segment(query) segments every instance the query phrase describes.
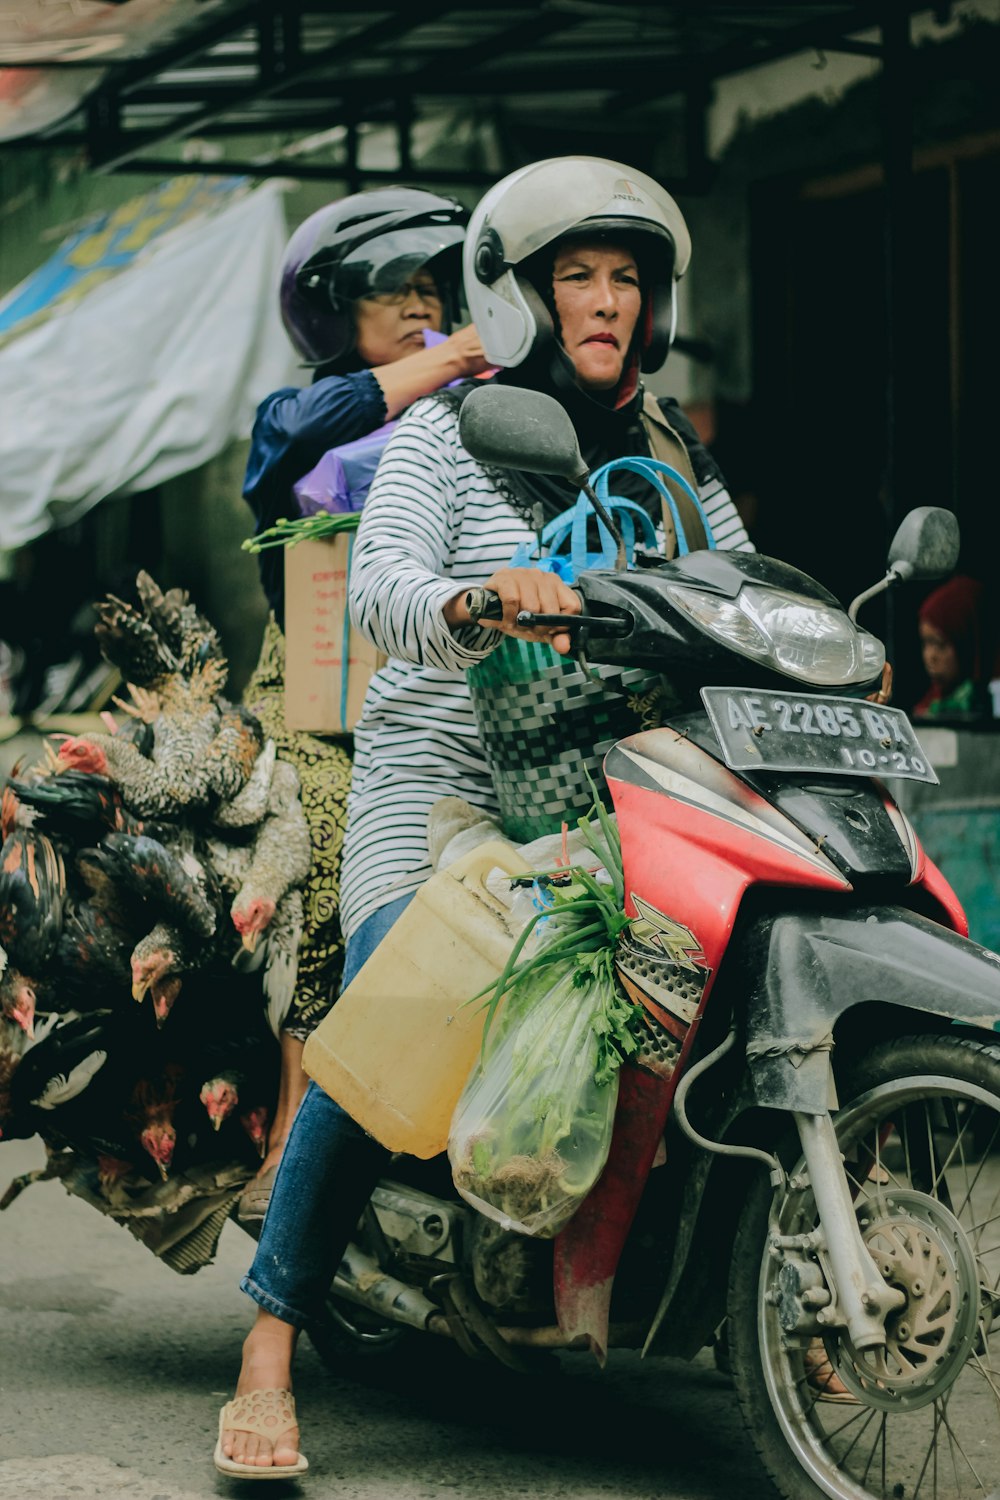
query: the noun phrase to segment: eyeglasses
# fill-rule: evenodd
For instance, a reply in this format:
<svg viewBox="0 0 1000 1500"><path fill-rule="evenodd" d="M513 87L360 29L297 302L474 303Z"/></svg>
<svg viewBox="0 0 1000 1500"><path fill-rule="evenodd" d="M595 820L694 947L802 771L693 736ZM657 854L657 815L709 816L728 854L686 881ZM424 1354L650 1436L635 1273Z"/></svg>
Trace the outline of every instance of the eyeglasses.
<svg viewBox="0 0 1000 1500"><path fill-rule="evenodd" d="M373 294L363 299L384 306L401 306L414 293L420 301L440 303L442 299L442 293L434 282L425 279L417 281L407 281L394 291L390 292Z"/></svg>

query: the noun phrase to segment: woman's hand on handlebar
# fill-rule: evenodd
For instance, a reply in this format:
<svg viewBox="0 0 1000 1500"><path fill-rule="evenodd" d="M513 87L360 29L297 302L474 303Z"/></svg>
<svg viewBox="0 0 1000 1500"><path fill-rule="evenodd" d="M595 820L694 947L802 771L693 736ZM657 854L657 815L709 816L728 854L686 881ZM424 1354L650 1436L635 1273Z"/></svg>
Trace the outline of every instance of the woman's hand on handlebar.
<svg viewBox="0 0 1000 1500"><path fill-rule="evenodd" d="M571 649L570 632L555 625L528 629L516 625L516 617L521 610L539 614L577 614L581 612L581 597L553 574L530 568L508 568L498 570L486 581L484 588L500 597L503 607L503 619L488 622L491 627L515 637L551 644L559 654L568 654ZM463 590L446 604L444 611L446 621L451 627L471 623L466 601L467 588Z"/></svg>
<svg viewBox="0 0 1000 1500"><path fill-rule="evenodd" d="M880 704L889 704L892 698L893 672L892 665L886 662L883 668L880 688L874 693L867 695L867 700Z"/></svg>

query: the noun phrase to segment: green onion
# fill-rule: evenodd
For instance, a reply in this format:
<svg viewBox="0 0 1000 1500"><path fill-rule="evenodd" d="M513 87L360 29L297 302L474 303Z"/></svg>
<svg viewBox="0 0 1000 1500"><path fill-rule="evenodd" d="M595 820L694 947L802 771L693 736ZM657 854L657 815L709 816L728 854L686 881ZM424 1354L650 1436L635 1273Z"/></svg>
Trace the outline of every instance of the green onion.
<svg viewBox="0 0 1000 1500"><path fill-rule="evenodd" d="M481 1060L485 1061L489 1034L501 1002L506 998L505 1031L516 1015L526 1016L542 978L542 994L558 981L559 973L552 973L553 966L574 974L574 983L580 986L594 984L600 989L601 1005L592 1029L598 1041L595 1080L606 1084L614 1077L623 1060L637 1050L636 1034L643 1021L638 1007L622 993L613 963L620 932L631 920L624 915L624 880L618 828L605 810L591 782L596 797L591 816L578 820L585 842L612 877L611 888L601 885L588 871L578 866L571 867L572 884L568 887L549 887L554 905L535 915L519 936L497 981L474 995L468 1003L483 999L485 1011ZM538 923L545 918L553 925L530 958L517 962Z"/></svg>
<svg viewBox="0 0 1000 1500"><path fill-rule="evenodd" d="M242 544L242 549L252 553L279 546L293 546L303 540L317 540L356 530L360 523L360 512L331 513L319 512L309 516L295 519L283 518L273 526L252 537L247 538Z"/></svg>

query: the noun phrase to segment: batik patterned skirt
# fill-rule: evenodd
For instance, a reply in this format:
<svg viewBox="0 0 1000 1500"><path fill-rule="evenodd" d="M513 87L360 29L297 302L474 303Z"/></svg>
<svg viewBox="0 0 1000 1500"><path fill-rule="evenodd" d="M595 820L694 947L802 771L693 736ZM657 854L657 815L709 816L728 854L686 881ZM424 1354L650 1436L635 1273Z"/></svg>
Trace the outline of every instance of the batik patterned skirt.
<svg viewBox="0 0 1000 1500"><path fill-rule="evenodd" d="M285 638L272 614L267 625L258 664L244 694L244 703L259 719L266 735L274 741L278 757L295 767L301 782L301 801L311 836L312 860L303 895L305 909L295 997L283 1030L303 1040L330 1009L338 994L343 966L343 945L339 916L339 873L352 766L348 740L321 737L286 728L284 709Z"/></svg>

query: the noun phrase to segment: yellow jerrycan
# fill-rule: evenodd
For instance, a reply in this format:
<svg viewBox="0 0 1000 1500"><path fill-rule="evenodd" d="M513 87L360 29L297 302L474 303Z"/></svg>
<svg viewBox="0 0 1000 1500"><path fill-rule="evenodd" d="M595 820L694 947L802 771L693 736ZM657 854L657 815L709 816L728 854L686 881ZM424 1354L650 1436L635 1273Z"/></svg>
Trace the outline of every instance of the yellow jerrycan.
<svg viewBox="0 0 1000 1500"><path fill-rule="evenodd" d="M484 1018L481 1002L465 1003L502 973L516 938L507 907L488 890L484 881L497 866L508 875L524 874L530 869L511 844L491 839L428 879L307 1042L303 1059L304 1070L371 1135L390 1150L428 1159L446 1149L452 1113L481 1047Z"/></svg>

